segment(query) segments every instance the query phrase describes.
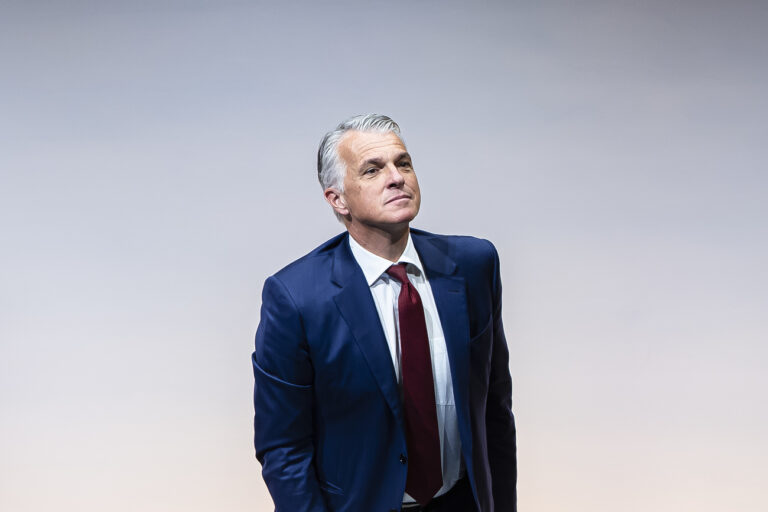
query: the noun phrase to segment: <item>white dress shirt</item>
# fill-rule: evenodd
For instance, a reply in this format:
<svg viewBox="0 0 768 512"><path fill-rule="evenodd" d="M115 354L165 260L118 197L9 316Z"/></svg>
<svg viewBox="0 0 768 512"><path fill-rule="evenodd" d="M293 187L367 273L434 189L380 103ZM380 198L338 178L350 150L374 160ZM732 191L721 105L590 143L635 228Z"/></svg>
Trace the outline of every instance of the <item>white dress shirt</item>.
<svg viewBox="0 0 768 512"><path fill-rule="evenodd" d="M406 268L409 279L420 295L423 305L429 341L435 390L438 428L440 440L443 485L435 496L443 495L461 478L464 470L461 459L461 448L450 367L444 335L430 285L409 234L407 245L397 263L407 263ZM350 247L353 255L363 272L372 294L390 352L398 384L402 385L400 366L400 350L398 320L398 298L401 286L399 282L388 275L386 271L393 263L366 250L349 235ZM403 502L414 504L415 500L406 493Z"/></svg>

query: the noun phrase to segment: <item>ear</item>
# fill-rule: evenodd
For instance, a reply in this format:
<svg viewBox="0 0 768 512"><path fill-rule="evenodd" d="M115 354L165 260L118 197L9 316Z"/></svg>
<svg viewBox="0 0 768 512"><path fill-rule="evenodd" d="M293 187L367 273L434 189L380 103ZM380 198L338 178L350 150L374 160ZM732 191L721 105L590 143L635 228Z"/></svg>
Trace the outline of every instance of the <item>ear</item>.
<svg viewBox="0 0 768 512"><path fill-rule="evenodd" d="M342 216L345 216L349 214L349 211L342 193L338 189L331 187L325 189L324 194L326 200L337 213Z"/></svg>

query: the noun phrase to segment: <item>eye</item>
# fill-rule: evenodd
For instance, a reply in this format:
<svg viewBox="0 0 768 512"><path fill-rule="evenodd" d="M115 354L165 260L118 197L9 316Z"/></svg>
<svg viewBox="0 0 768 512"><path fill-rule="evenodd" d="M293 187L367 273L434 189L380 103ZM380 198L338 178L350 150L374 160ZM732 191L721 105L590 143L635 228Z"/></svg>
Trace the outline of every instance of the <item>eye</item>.
<svg viewBox="0 0 768 512"><path fill-rule="evenodd" d="M363 173L365 175L370 175L375 174L378 170L378 169L374 167L366 169Z"/></svg>
<svg viewBox="0 0 768 512"><path fill-rule="evenodd" d="M411 168L412 166L411 162L406 160L407 161L401 161L399 165L401 166L399 167Z"/></svg>

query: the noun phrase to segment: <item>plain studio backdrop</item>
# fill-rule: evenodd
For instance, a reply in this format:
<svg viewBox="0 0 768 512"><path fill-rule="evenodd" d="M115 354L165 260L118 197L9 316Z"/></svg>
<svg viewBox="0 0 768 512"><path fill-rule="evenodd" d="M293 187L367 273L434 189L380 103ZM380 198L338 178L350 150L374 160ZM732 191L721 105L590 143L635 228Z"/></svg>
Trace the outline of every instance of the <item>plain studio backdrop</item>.
<svg viewBox="0 0 768 512"><path fill-rule="evenodd" d="M768 3L756 1L409 2L101 1L0 1L0 507L3 511L224 512L268 511L272 506L252 449L251 355L264 278L343 229L324 202L315 174L315 150L323 133L351 114L385 112L401 124L421 183L424 203L413 226L440 233L470 234L491 239L500 251L519 443L519 510L533 512L763 512L768 502L768 271L768 181L765 150L768 112Z"/></svg>

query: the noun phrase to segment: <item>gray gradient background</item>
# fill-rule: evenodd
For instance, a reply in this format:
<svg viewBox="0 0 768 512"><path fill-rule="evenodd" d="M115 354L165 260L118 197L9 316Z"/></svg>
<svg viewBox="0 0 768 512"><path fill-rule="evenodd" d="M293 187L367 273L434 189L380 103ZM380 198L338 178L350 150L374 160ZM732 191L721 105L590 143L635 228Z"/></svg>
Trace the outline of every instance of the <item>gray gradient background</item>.
<svg viewBox="0 0 768 512"><path fill-rule="evenodd" d="M765 153L768 77L768 3L755 1L483 2L386 2L270 3L196 0L145 2L0 2L0 401L0 508L4 511L264 511L272 509L253 454L250 356L264 277L340 231L314 177L315 149L321 134L347 115L371 111L387 113L401 123L423 187L422 212L414 225L434 232L472 234L494 240L502 256L506 323L519 431L519 505L521 511L765 511L768 500L768 365L768 215Z"/></svg>

